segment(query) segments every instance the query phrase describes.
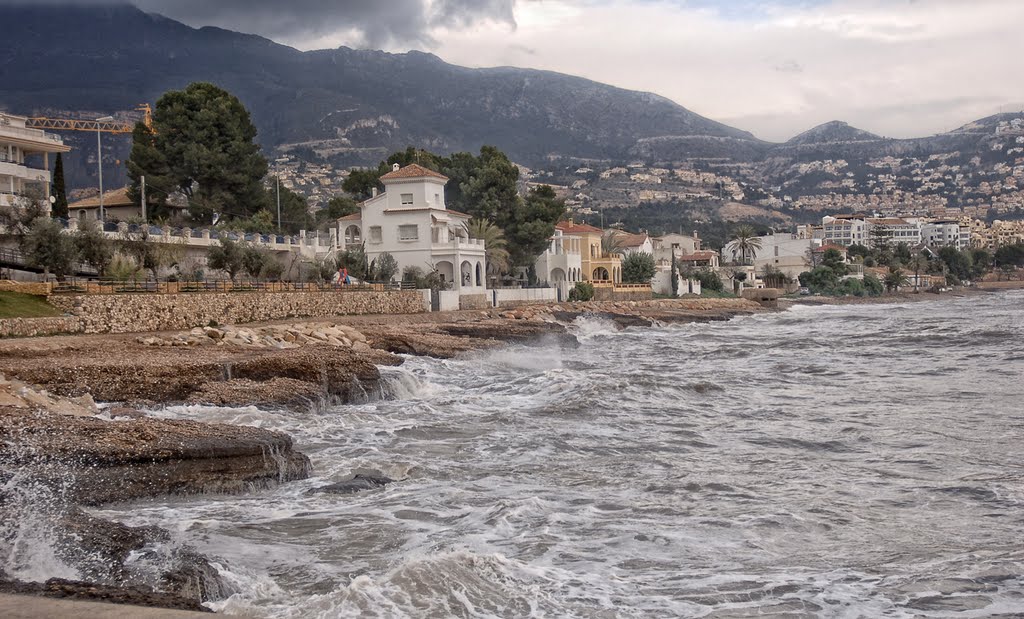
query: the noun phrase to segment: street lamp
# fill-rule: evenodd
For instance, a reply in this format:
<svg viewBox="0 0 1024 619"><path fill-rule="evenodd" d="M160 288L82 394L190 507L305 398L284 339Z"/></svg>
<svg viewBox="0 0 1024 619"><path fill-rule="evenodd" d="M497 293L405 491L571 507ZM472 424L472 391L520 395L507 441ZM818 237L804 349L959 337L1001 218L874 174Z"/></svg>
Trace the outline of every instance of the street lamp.
<svg viewBox="0 0 1024 619"><path fill-rule="evenodd" d="M282 157L273 160L273 174L278 182L278 234L281 235L281 173L278 168L278 164L284 161L288 161L288 157Z"/></svg>
<svg viewBox="0 0 1024 619"><path fill-rule="evenodd" d="M101 138L101 131L98 123L97 128L97 156L99 191L99 218L101 222L105 220L104 200L103 191L102 161ZM100 118L96 119L97 123L111 122L115 119L111 116L105 116Z"/></svg>

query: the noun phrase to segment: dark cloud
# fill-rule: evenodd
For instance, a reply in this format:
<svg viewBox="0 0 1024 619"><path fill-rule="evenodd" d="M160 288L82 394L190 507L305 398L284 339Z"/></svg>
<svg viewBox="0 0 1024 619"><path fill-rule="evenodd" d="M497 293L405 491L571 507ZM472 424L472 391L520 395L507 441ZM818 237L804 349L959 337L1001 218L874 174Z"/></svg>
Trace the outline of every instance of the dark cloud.
<svg viewBox="0 0 1024 619"><path fill-rule="evenodd" d="M483 21L496 21L515 25L513 10L515 0L0 0L0 4L61 4L70 5L133 4L144 11L157 13L195 27L210 25L236 31L256 34L297 45L343 33L348 45L373 48L388 47L429 47L434 43L430 34L431 28L439 26L468 27Z"/></svg>

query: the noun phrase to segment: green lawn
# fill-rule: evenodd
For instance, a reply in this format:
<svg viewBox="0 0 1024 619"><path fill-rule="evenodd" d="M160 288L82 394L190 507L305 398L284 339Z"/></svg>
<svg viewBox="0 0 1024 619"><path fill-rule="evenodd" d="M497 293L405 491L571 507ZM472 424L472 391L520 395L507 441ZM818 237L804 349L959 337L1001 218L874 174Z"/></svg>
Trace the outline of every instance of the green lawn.
<svg viewBox="0 0 1024 619"><path fill-rule="evenodd" d="M58 316L62 314L55 308L46 302L43 297L13 292L0 292L0 318L43 317Z"/></svg>

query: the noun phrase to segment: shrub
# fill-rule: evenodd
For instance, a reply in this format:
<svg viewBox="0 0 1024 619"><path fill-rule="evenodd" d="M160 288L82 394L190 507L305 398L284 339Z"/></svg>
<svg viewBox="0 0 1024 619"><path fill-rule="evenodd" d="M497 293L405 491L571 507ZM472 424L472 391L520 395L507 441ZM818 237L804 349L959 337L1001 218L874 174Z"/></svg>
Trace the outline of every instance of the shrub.
<svg viewBox="0 0 1024 619"><path fill-rule="evenodd" d="M656 272L656 264L652 254L644 252L635 252L627 254L622 260L622 278L623 282L637 284L650 283Z"/></svg>
<svg viewBox="0 0 1024 619"><path fill-rule="evenodd" d="M589 282L578 282L572 290L570 291L568 301L589 301L593 299L595 293L593 284Z"/></svg>
<svg viewBox="0 0 1024 619"><path fill-rule="evenodd" d="M702 290L707 290L715 292L720 292L724 290L724 285L718 274L710 269L705 268L697 271L694 275L700 281Z"/></svg>

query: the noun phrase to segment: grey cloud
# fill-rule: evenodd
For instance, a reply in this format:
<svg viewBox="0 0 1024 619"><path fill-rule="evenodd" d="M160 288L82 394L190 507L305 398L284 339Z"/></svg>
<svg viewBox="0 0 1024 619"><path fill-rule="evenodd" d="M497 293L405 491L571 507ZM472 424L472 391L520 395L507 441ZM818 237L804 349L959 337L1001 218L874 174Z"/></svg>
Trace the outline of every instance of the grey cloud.
<svg viewBox="0 0 1024 619"><path fill-rule="evenodd" d="M495 21L515 25L513 10L515 0L144 0L0 0L0 4L36 4L40 3L74 5L133 4L144 11L157 13L195 27L209 25L237 31L262 35L268 38L302 46L302 41L311 41L342 33L348 35L347 45L376 48L392 45L408 48L434 45L429 30L437 26L467 27L483 21Z"/></svg>

